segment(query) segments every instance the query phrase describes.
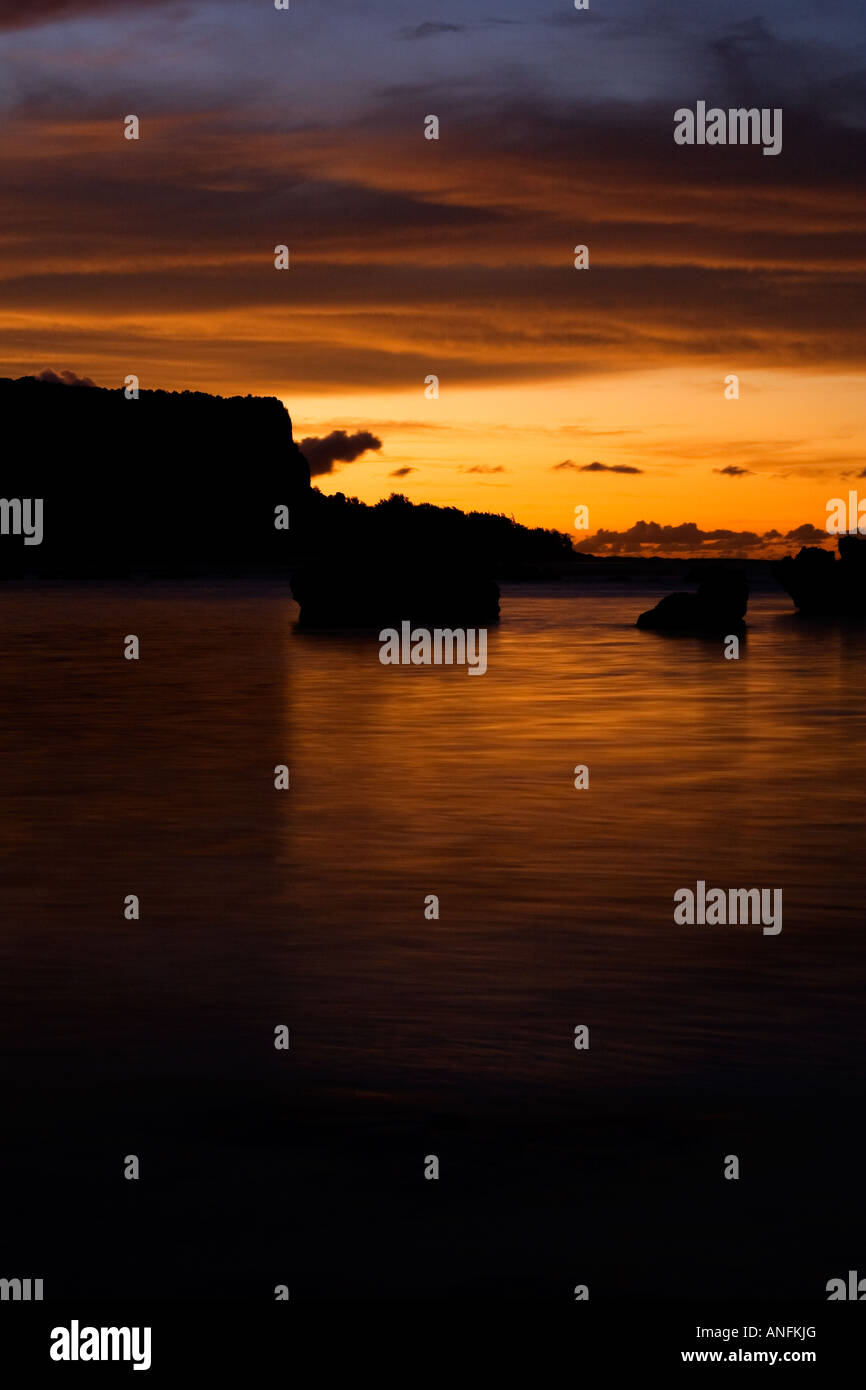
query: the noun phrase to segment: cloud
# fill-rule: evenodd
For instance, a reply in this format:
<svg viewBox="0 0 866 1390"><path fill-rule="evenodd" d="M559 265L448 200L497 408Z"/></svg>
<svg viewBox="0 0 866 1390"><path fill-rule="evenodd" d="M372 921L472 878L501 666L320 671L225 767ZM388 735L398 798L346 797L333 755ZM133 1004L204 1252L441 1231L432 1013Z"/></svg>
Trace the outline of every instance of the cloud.
<svg viewBox="0 0 866 1390"><path fill-rule="evenodd" d="M806 523L785 533L785 539L797 542L802 545L812 545L826 543L828 539L828 534L826 530L817 527L810 523Z"/></svg>
<svg viewBox="0 0 866 1390"><path fill-rule="evenodd" d="M584 472L611 472L621 474L641 474L645 471L637 467L621 464L611 465L607 465L597 461L592 461L591 463L579 467L577 471Z"/></svg>
<svg viewBox="0 0 866 1390"><path fill-rule="evenodd" d="M467 31L467 25L444 22L435 22L427 21L421 23L413 28L403 31L401 37L411 40L423 39L446 33L462 33Z"/></svg>
<svg viewBox="0 0 866 1390"><path fill-rule="evenodd" d="M803 154L787 172L784 190L765 178L767 161L719 158L701 169L675 161L669 110L579 105L560 110L540 100L455 96L452 117L457 138L447 161L418 157L417 131L398 102L361 114L349 142L344 124L294 133L231 92L224 110L201 110L184 91L163 94L147 138L133 151L118 137L124 74L109 67L92 92L57 85L55 68L38 66L26 78L0 160L3 324L7 360L17 374L56 354L51 337L77 325L79 353L85 333L93 370L119 355L132 357L163 384L197 384L177 377L178 353L212 385L271 391L279 375L299 392L401 389L428 370L432 351L452 384L555 380L716 360L722 343L745 365L852 367L866 357L860 296L862 235L852 181L863 152L860 134L823 122L821 153L808 129L797 130ZM299 276L274 276L249 219L290 225L304 207L303 232L291 246ZM582 239L604 245L604 275L564 274L572 225L579 217ZM582 177L594 191L590 205L573 178L573 149L580 148ZM117 207L136 208L117 236ZM40 257L32 257L32 227L40 228ZM203 257L201 226L209 228Z"/></svg>
<svg viewBox="0 0 866 1390"><path fill-rule="evenodd" d="M804 544L816 544L828 542L828 534L808 522L782 535L776 529L760 533L749 530L740 531L723 528L704 530L694 522L666 525L653 521L640 521L622 531L603 529L574 544L577 551L599 555L722 555L734 557L748 555L761 559L763 554L778 548L778 543L783 540Z"/></svg>
<svg viewBox="0 0 866 1390"><path fill-rule="evenodd" d="M58 373L49 368L46 368L35 374L35 379L40 381L70 386L96 387L96 383L91 378L78 376L74 371L63 369Z"/></svg>
<svg viewBox="0 0 866 1390"><path fill-rule="evenodd" d="M449 384L505 386L705 363L714 376L720 352L749 367L852 369L863 362L862 225L857 186L864 166L862 122L852 120L856 73L840 20L801 14L787 41L710 16L695 28L685 5L629 6L619 21L568 17L557 40L513 28L447 37L460 23L421 21L431 10L344 5L338 26L312 5L303 26L258 4L205 6L88 0L0 0L0 26L99 14L83 39L71 24L10 39L9 77L0 94L6 139L0 152L3 370L14 376L53 360L85 360L100 379L116 379L117 362L132 362L148 384L265 393L357 395L413 390L435 363ZM682 100L682 71L715 77L743 58L782 86L785 115L785 153L776 161L749 150L674 147L671 115ZM448 100L448 133L440 150L422 139L419 83ZM573 272L574 225L604 259L597 276ZM135 146L120 137L131 89L148 120ZM293 273L276 275L268 251L290 234L274 227L291 227ZM286 104L283 32L291 35L293 100ZM737 457L765 472L760 456L718 449L710 465ZM382 84L398 72L403 90L384 96ZM537 27L544 4L518 10ZM564 434L551 451L582 443ZM570 77L579 53L580 92ZM396 38L403 25L422 42Z"/></svg>
<svg viewBox="0 0 866 1390"><path fill-rule="evenodd" d="M491 474L504 473L508 471L503 465L481 465L479 464L466 467L461 469L461 472L469 474Z"/></svg>
<svg viewBox="0 0 866 1390"><path fill-rule="evenodd" d="M402 466L390 472L388 476L402 478L418 470L411 466Z"/></svg>
<svg viewBox="0 0 866 1390"><path fill-rule="evenodd" d="M351 436L343 430L335 430L323 437L308 437L301 440L299 446L309 465L311 477L331 473L336 462L352 462L369 450L380 450L383 442L374 435L366 431L358 431Z"/></svg>
<svg viewBox="0 0 866 1390"><path fill-rule="evenodd" d="M609 472L621 474L642 474L646 471L637 467L623 464L607 465L597 461L584 465L580 465L569 459L552 466L551 471L558 471L569 470L594 473L603 472Z"/></svg>
<svg viewBox="0 0 866 1390"><path fill-rule="evenodd" d="M753 476L752 470L733 465L728 465L722 468L714 468L712 471L717 474L732 477Z"/></svg>
<svg viewBox="0 0 866 1390"><path fill-rule="evenodd" d="M0 30L10 30L36 27L67 20L74 20L92 15L116 13L124 7L118 5L117 0L0 0ZM136 0L136 4L143 9L148 4L152 7L168 3L170 0Z"/></svg>

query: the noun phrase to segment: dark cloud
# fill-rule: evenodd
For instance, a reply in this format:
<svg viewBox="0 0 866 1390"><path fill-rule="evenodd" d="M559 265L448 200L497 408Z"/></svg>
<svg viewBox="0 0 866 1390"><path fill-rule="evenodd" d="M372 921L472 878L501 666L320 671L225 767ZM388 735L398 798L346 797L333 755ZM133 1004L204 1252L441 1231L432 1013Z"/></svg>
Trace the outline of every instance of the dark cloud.
<svg viewBox="0 0 866 1390"><path fill-rule="evenodd" d="M810 523L805 523L798 527L785 533L785 539L797 542L801 545L814 545L827 542L828 536L826 529L819 528Z"/></svg>
<svg viewBox="0 0 866 1390"><path fill-rule="evenodd" d="M58 373L49 368L46 368L35 374L35 380L70 386L96 387L96 383L90 377L83 377L70 370L63 369Z"/></svg>
<svg viewBox="0 0 866 1390"><path fill-rule="evenodd" d="M323 437L308 437L301 440L299 446L309 465L311 477L331 473L336 462L352 462L369 450L380 450L383 442L374 435L366 431L358 431L350 436L343 430L335 430Z"/></svg>
<svg viewBox="0 0 866 1390"><path fill-rule="evenodd" d="M646 471L638 467L622 464L608 465L595 460L585 465L580 465L569 459L552 466L551 471L561 471L570 470L585 473L611 472L621 474L642 474Z"/></svg>
<svg viewBox="0 0 866 1390"><path fill-rule="evenodd" d="M601 529L593 535L575 544L576 550L599 554L683 553L698 554L706 552L729 553L733 550L757 550L765 544L765 538L754 531L737 531L721 528L705 532L694 522L687 522L676 525L664 525L654 521L640 521L623 531Z"/></svg>
<svg viewBox="0 0 866 1390"><path fill-rule="evenodd" d="M733 465L728 465L722 468L714 468L712 471L717 474L730 477L753 476L752 470Z"/></svg>
<svg viewBox="0 0 866 1390"><path fill-rule="evenodd" d="M741 364L797 367L859 364L864 359L860 222L852 184L866 159L862 133L835 127L814 112L820 139L785 108L785 149L800 144L797 162L770 181L765 160L741 160L742 151L687 150L687 174L671 137L671 111L627 106L554 108L543 101L462 98L450 117L461 137L447 165L417 158L417 125L409 148L405 113L396 105L361 119L348 144L341 130L294 142L237 106L193 126L177 111L133 152L119 136L117 113L128 108L112 100L110 132L95 123L83 147L56 132L28 147L11 137L0 156L0 232L5 262L0 290L9 319L5 353L18 372L55 354L56 306L87 323L81 335L117 335L99 356L87 354L95 370L119 350L175 373L170 317L183 314L202 329L186 358L221 347L226 374L252 360L251 386L266 387L276 356L297 390L404 387L434 349L452 383L549 380L715 359L721 343ZM603 274L564 274L576 217L585 241L605 248ZM266 251L286 234L264 236L265 227L297 227L298 206L304 208L303 226L292 237L293 273L278 276ZM106 96L97 86L74 118L86 124ZM575 180L575 150L592 201ZM34 227L39 229L40 260L29 254ZM237 338L226 319L236 310Z"/></svg>
<svg viewBox="0 0 866 1390"><path fill-rule="evenodd" d="M60 198L82 239L82 265L75 266L76 246L45 236L44 268L32 266L16 275L8 262L0 291L6 315L5 356L22 371L64 350L51 312L62 303L66 320L86 321L86 335L117 334L120 319L127 323L111 350L166 360L166 332L172 316L183 313L197 332L188 359L205 343L230 369L238 353L258 363L255 386L280 354L283 376L300 391L312 384L385 389L425 381L432 352L452 383L573 378L601 372L713 361L722 340L741 363L763 366L771 353L776 367L860 363L865 355L860 283L853 273L726 271L723 296L717 271L687 266L610 267L596 278L565 277L559 268L526 266L505 274L497 267L400 264L398 248L389 264L340 264L333 229L309 217L305 245L316 248L316 259L304 264L305 248L293 248L294 271L279 276L263 256L259 267L246 263L240 229L212 223L210 253L225 257L226 267L194 263L198 218L182 189L172 196L155 189L150 209L163 205L166 232L152 223L147 196L122 189L96 220L95 207ZM25 199L20 197L14 226L0 216L0 238L12 245L23 222L42 227L63 226L47 202L24 213ZM137 213L119 241L108 225L119 221L117 207L136 205ZM102 364L81 334L71 350L101 370ZM123 268L106 263L120 243L129 262ZM152 266L153 246L176 263ZM207 333L206 322L223 314L219 334ZM538 326L538 300L546 303L544 325ZM380 244L372 235L364 243L378 256ZM240 316L257 327L251 338ZM16 192L7 186L10 209Z"/></svg>
<svg viewBox="0 0 866 1390"><path fill-rule="evenodd" d="M504 473L508 471L503 465L479 465L466 466L461 471L468 474L491 474Z"/></svg>
<svg viewBox="0 0 866 1390"><path fill-rule="evenodd" d="M468 81L458 71L436 74L436 91L447 90L451 139L447 162L421 144L417 79L383 100L372 76L346 80L351 120L321 85L333 113L304 109L305 131L283 100L285 70L254 92L266 45L241 45L216 6L207 64L193 47L136 71L136 92L160 117L134 149L120 137L120 114L130 109L124 45L65 64L33 51L3 98L11 116L0 162L4 366L16 375L60 354L116 376L118 358L159 384L275 392L386 390L424 382L432 354L451 384L530 382L713 361L723 351L744 366L850 368L863 362L862 227L856 192L866 157L863 124L840 122L831 89L789 78L784 153L777 161L750 150L674 147L671 101L560 97L542 82ZM67 14L137 12L118 0L0 0L0 26ZM768 39L759 22L732 29L727 21L716 28L732 61L761 53ZM569 254L575 227L603 258L599 274L574 274ZM294 271L278 276L268 252L287 237ZM586 43L586 17L568 18L575 45ZM400 54L421 64L431 50L400 44ZM466 27L427 20L423 32ZM659 24L657 7L649 7L647 35ZM435 46L461 53L468 43Z"/></svg>
<svg viewBox="0 0 866 1390"><path fill-rule="evenodd" d="M621 464L607 465L598 461L593 461L588 464L579 467L578 471L595 473L600 472L611 472L621 474L641 474L645 471L637 467Z"/></svg>
<svg viewBox="0 0 866 1390"><path fill-rule="evenodd" d="M22 29L95 15L117 13L128 7L115 0L0 0L0 30ZM153 8L167 4L170 0L135 0L135 7L141 9L147 7Z"/></svg>
<svg viewBox="0 0 866 1390"><path fill-rule="evenodd" d="M446 33L461 33L466 31L468 26L446 22L435 22L427 21L402 32L401 37L412 40L422 39Z"/></svg>
<svg viewBox="0 0 866 1390"><path fill-rule="evenodd" d="M390 477L396 477L400 478L405 477L414 472L417 471L414 467L408 466L403 466L391 471L389 474Z"/></svg>
<svg viewBox="0 0 866 1390"><path fill-rule="evenodd" d="M828 533L808 522L784 534L773 528L761 533L749 530L740 531L724 528L703 531L694 521L667 526L654 521L639 521L623 531L601 529L593 535L575 543L575 550L598 555L628 555L657 554L662 556L681 554L694 555L759 556L778 550L780 542L786 541L801 545L819 545L828 541Z"/></svg>

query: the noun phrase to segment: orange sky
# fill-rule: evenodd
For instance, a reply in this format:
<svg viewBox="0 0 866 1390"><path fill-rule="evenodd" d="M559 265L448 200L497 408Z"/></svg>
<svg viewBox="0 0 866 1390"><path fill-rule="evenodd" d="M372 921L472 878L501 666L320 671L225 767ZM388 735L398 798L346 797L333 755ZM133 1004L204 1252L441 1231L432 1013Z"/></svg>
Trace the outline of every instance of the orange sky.
<svg viewBox="0 0 866 1390"><path fill-rule="evenodd" d="M572 531L575 505L588 506L590 527L625 528L640 518L674 522L694 520L704 529L720 528L788 531L809 520L822 527L829 497L846 494L863 462L862 383L854 374L785 371L744 373L738 401L724 398L724 362L708 367L600 375L587 382L449 390L444 383L439 400L425 400L423 390L383 395L381 415L364 418L364 425L383 439L383 448L317 481L324 491L344 490L371 502L395 489L414 500L509 513L528 523ZM311 397L286 401L303 433L327 434L332 428L352 429L361 417L362 400ZM576 471L592 461L642 468L640 475ZM748 475L726 476L714 471L731 465L748 470ZM578 468L555 468L568 459ZM392 476L404 467L414 470L405 476ZM506 399L508 424L501 419Z"/></svg>
<svg viewBox="0 0 866 1390"><path fill-rule="evenodd" d="M314 481L372 502L396 489L416 500L506 512L520 520L571 531L575 505L589 506L590 529L625 530L639 520L782 535L805 524L823 527L828 499L848 492L864 469L862 282L864 210L858 185L862 135L829 100L816 112L788 104L783 154L766 160L759 149L689 149L673 145L669 103L653 88L662 42L653 30L642 53L646 89L612 103L603 91L576 93L463 76L457 47L437 58L429 27L386 38L410 70L431 69L428 88L388 83L388 58L376 87L369 71L320 97L304 67L296 67L304 101L273 101L284 29L267 16L210 6L210 28L192 28L196 5L108 19L95 0L79 21L5 34L12 69L0 156L0 374L68 368L108 386L135 372L144 387L279 395L292 415L296 438L368 430L383 444ZM580 34L570 26L548 35L540 11L533 62L542 67ZM294 19L292 58L306 42L324 64L320 22L310 9ZM620 72L622 57L608 31L583 29L596 45L598 71ZM528 42L500 31L466 41L507 48L513 71ZM426 110L441 111L440 141L422 138ZM141 140L123 140L122 116L140 111ZM289 245L292 269L274 270L273 247ZM574 270L573 246L590 248L590 270ZM740 399L723 397L727 374L739 375ZM425 377L439 376L440 399L425 399ZM137 22L135 60L122 34ZM709 40L693 59L709 63Z"/></svg>

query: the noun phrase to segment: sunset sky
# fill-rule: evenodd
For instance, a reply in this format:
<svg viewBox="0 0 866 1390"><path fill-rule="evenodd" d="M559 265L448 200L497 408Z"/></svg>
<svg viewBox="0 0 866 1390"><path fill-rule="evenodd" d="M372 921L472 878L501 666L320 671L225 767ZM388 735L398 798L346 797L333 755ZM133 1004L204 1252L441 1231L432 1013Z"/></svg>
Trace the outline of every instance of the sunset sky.
<svg viewBox="0 0 866 1390"><path fill-rule="evenodd" d="M790 549L824 527L827 500L858 487L866 496L863 410L863 17L861 4L594 0L581 12L568 0L386 0L293 0L285 13L270 1L0 0L0 376L68 369L111 387L133 372L145 387L279 395L291 412L296 439L367 430L382 443L314 480L371 502L397 489L413 499L507 513L522 521L572 531L575 505L589 506L588 549L636 549L640 520L668 527L661 550L696 550L708 541L733 554ZM783 108L783 152L766 158L759 147L675 146L673 111L701 100L711 106ZM274 270L274 246L289 245L291 270ZM141 139L123 139L125 115L140 117ZM589 245L590 270L574 269L573 247ZM740 400L725 400L724 378L739 375ZM440 140L424 139L426 115L439 116ZM424 398L429 373L440 377L440 399Z"/></svg>

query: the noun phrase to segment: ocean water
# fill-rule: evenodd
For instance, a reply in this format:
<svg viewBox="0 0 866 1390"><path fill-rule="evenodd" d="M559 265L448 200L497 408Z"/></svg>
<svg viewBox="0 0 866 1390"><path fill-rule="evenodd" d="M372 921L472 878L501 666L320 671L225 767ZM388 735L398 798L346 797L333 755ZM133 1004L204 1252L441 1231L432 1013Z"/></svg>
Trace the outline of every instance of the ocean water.
<svg viewBox="0 0 866 1390"><path fill-rule="evenodd" d="M633 620L667 590L643 585L503 586L502 622L488 637L488 669L382 666L375 635L300 632L296 605L278 585L9 586L0 592L3 905L0 945L0 1041L13 1144L4 1158L32 1208L59 1150L68 1155L70 1193L93 1192L126 1152L160 1152L168 1210L189 1202L202 1147L211 1154L212 1200L254 1203L251 1189L302 1169L307 1203L329 1207L346 1184L340 1157L388 1133L391 1154L416 1133L423 1157L428 1116L458 1133L483 1124L494 1146L509 1126L575 1125L588 1115L640 1114L634 1133L656 1123L664 1152L678 1154L687 1117L772 1109L799 1126L817 1105L848 1109L863 1092L864 629L802 622L783 593L769 588L753 595L739 661L725 660L722 642L639 633ZM672 895L702 878L709 887L782 889L783 931L765 936L759 925L676 926ZM177 1255L181 1291L201 1277L204 1212L196 1246ZM333 1291L313 1234L306 1231L306 1269L319 1292ZM111 1198L99 1221L106 1249L121 1215ZM68 1258L45 1231L44 1253L73 1281ZM614 1159L634 1138L595 1133ZM255 1281L262 1233L242 1247ZM122 659L127 634L140 637L140 661ZM290 1051L274 1050L274 1027L290 1027ZM290 767L290 790L274 790L276 765ZM589 790L573 788L575 765L589 766ZM533 1171L513 1180L537 1194L543 1176ZM140 920L125 920L126 895L140 897ZM575 1026L589 1027L589 1050L573 1047ZM428 894L439 897L439 919L424 916ZM243 1229L268 1220L256 1206Z"/></svg>
<svg viewBox="0 0 866 1390"><path fill-rule="evenodd" d="M803 624L778 590L755 595L739 661L725 660L722 643L637 632L632 621L656 593L608 584L587 590L504 586L501 626L489 633L487 674L469 677L466 668L381 666L375 635L301 633L295 604L278 589L9 588L0 596L4 651L1 716L5 901L1 964L19 1041L67 1056L79 1047L93 1065L145 1067L165 1050L180 1069L206 1067L211 1050L253 1056L275 1019L293 1026L295 1081L373 1091L444 1091L453 1105L541 1104L594 1088L684 1085L837 1090L861 1072L854 1046L864 886L864 629ZM702 879L710 886L783 889L783 931L771 937L755 925L678 927L673 921L673 893ZM576 1057L572 1032L582 1022L591 1028L590 1054ZM139 662L121 658L126 633L141 638ZM141 897L141 921L124 920L125 894ZM276 764L290 766L290 791L273 789ZM574 790L575 765L589 766L589 790ZM428 894L439 897L439 920L424 917Z"/></svg>

